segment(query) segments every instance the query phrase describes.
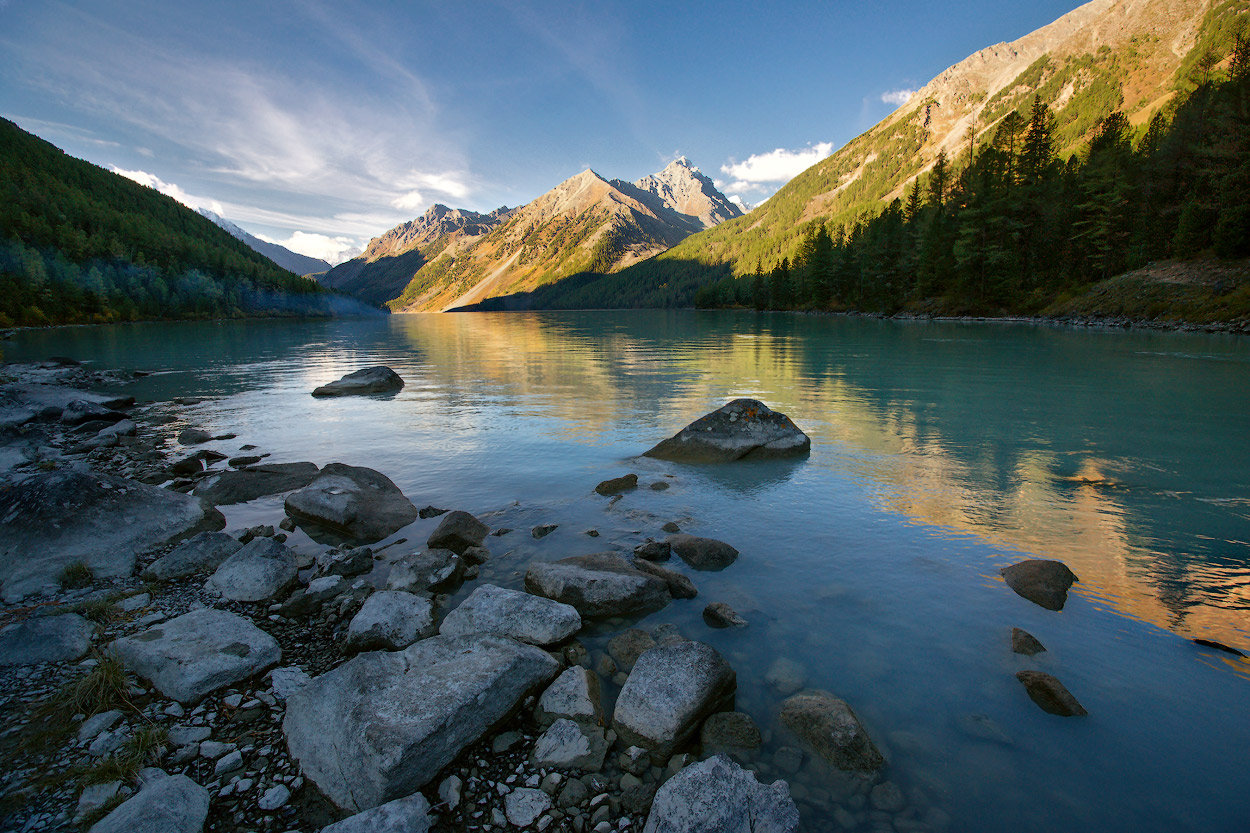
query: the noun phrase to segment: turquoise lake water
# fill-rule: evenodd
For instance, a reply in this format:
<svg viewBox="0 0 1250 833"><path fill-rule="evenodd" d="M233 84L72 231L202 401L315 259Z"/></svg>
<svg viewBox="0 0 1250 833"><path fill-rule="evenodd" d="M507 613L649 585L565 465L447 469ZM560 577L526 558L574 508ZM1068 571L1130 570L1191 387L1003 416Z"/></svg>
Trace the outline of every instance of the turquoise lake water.
<svg viewBox="0 0 1250 833"><path fill-rule="evenodd" d="M782 314L666 311L396 316L322 322L235 322L25 331L3 346L8 361L66 355L101 367L159 371L126 387L141 400L205 397L180 413L191 423L239 438L214 444L225 453L252 442L277 461L341 462L378 468L417 504L468 510L515 532L493 539L482 579L517 587L529 562L635 545L672 519L686 532L720 538L742 551L737 563L722 572L691 574L701 594L643 619L642 627L665 622L720 649L739 673L738 709L750 713L768 737L754 761L765 776L795 783L805 829L873 829L876 821L839 780L809 761L795 777L775 770L771 754L789 741L775 716L782 698L763 678L778 657L800 663L811 687L827 689L850 702L890 762L883 776L901 787L910 807L901 820L953 831L1244 831L1250 829L1250 661L1192 645L1195 635L1250 650L1250 339L1220 335L1084 330L1009 323L906 322ZM641 452L706 412L743 395L790 415L812 438L811 457L795 462L692 466L640 458ZM1017 597L998 578L998 569L1025 557L1058 558L1080 577L1063 612L1050 612ZM313 400L310 389L361 366L389 364L408 382L395 397ZM1039 711L1013 675L1028 667L1056 674L1091 713L1066 720ZM612 505L592 492L596 482L631 471L669 490L641 488ZM232 527L281 519L280 496L225 510ZM751 623L745 629L711 631L699 614L712 601L727 601ZM1010 628L1030 630L1049 650L1031 659L1010 652ZM438 520L418 521L393 537L422 542ZM594 650L623 622L593 628L585 641ZM561 525L551 536L534 541L527 530L540 522ZM973 717L997 728L997 740L969 729ZM300 531L295 546L316 546Z"/></svg>

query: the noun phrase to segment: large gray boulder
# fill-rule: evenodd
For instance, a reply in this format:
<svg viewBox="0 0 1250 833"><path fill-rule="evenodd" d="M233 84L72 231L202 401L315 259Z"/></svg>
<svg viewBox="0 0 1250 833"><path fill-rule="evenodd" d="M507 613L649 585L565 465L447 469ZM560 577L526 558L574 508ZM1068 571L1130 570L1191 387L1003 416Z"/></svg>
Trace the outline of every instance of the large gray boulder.
<svg viewBox="0 0 1250 833"><path fill-rule="evenodd" d="M31 594L58 590L58 578L65 567L78 561L88 565L96 578L120 578L132 575L137 553L205 529L221 529L226 523L221 513L195 498L122 478L74 470L59 470L33 476L0 492L0 580L4 601L12 604Z"/></svg>
<svg viewBox="0 0 1250 833"><path fill-rule="evenodd" d="M690 641L651 649L640 656L618 697L613 718L613 725L624 744L637 746L650 750L655 758L667 758L697 732L703 719L731 704L736 688L736 676L729 664L715 649L705 643Z"/></svg>
<svg viewBox="0 0 1250 833"><path fill-rule="evenodd" d="M541 646L553 645L563 641L580 630L582 624L580 615L574 607L542 597L487 584L476 587L473 593L445 618L440 628L440 633L453 636L475 633L490 633L511 637L520 641Z"/></svg>
<svg viewBox="0 0 1250 833"><path fill-rule="evenodd" d="M675 533L667 538L671 551L696 570L721 570L733 563L740 553L729 544L715 539Z"/></svg>
<svg viewBox="0 0 1250 833"><path fill-rule="evenodd" d="M371 543L382 539L417 519L418 510L388 477L370 468L331 463L324 467L316 478L308 486L288 496L285 501L286 512L294 518L324 526L366 543Z"/></svg>
<svg viewBox="0 0 1250 833"><path fill-rule="evenodd" d="M375 366L350 373L333 382L316 388L311 394L315 397L328 397L390 393L401 390L405 384L402 378L387 366Z"/></svg>
<svg viewBox="0 0 1250 833"><path fill-rule="evenodd" d="M224 561L207 581L205 588L231 601L246 602L258 602L272 599L295 584L298 577L298 568L294 551L272 538L263 537L254 539Z"/></svg>
<svg viewBox="0 0 1250 833"><path fill-rule="evenodd" d="M430 806L428 801L420 792L410 795L355 814L321 829L320 833L428 833L434 820L430 815Z"/></svg>
<svg viewBox="0 0 1250 833"><path fill-rule="evenodd" d="M245 618L229 612L202 608L151 627L138 634L116 640L110 645L128 669L149 680L165 695L183 703L193 703L212 692L258 674L281 661L281 651L277 641Z"/></svg>
<svg viewBox="0 0 1250 833"><path fill-rule="evenodd" d="M854 712L846 702L828 692L813 690L803 692L784 701L781 710L781 719L786 726L830 764L844 771L870 773L879 769L886 762Z"/></svg>
<svg viewBox="0 0 1250 833"><path fill-rule="evenodd" d="M584 726L601 726L605 724L599 678L595 671L575 665L564 670L539 698L535 711L535 718L540 725L547 726L560 719L568 719Z"/></svg>
<svg viewBox="0 0 1250 833"><path fill-rule="evenodd" d="M743 459L771 459L806 455L810 450L810 439L785 415L771 410L760 401L745 398L735 400L695 421L670 438L661 442L646 452L644 456L683 462L725 462Z"/></svg>
<svg viewBox="0 0 1250 833"><path fill-rule="evenodd" d="M525 588L529 592L570 605L584 617L603 617L653 611L665 607L672 597L664 580L636 569L626 558L610 551L571 557L552 562L532 563L525 576Z"/></svg>
<svg viewBox="0 0 1250 833"><path fill-rule="evenodd" d="M500 636L447 637L439 635L415 643L401 652L367 652L316 678L289 697L283 727L291 754L304 772L337 806L351 810L367 809L408 794L426 785L466 748L514 712L527 695L546 685L556 674L560 665L543 650Z"/></svg>
<svg viewBox="0 0 1250 833"><path fill-rule="evenodd" d="M88 422L99 421L113 423L126 419L126 414L87 400L76 399L69 402L62 412L60 420L63 424L75 426Z"/></svg>
<svg viewBox="0 0 1250 833"><path fill-rule="evenodd" d="M70 613L52 616L33 617L0 630L0 667L75 660L86 654L90 647L95 627L82 616Z"/></svg>
<svg viewBox="0 0 1250 833"><path fill-rule="evenodd" d="M193 493L215 505L228 505L247 502L263 496L288 492L305 487L315 479L319 471L318 467L310 462L272 463L227 471L204 478L197 483Z"/></svg>
<svg viewBox="0 0 1250 833"><path fill-rule="evenodd" d="M449 549L431 549L402 557L391 565L387 580L387 588L413 593L452 591L462 583L465 567L464 560Z"/></svg>
<svg viewBox="0 0 1250 833"><path fill-rule="evenodd" d="M655 796L643 833L794 833L799 830L800 817L786 781L778 780L769 785L761 784L752 772L745 770L724 755L718 755L685 768L664 783Z"/></svg>
<svg viewBox="0 0 1250 833"><path fill-rule="evenodd" d="M200 833L207 818L210 801L208 791L184 774L150 778L138 793L121 804L103 819L91 827L89 833Z"/></svg>
<svg viewBox="0 0 1250 833"><path fill-rule="evenodd" d="M467 512L461 511L453 511L445 514L439 524L427 540L427 546L434 549L448 549L461 556L467 548L481 546L483 540L490 531L489 527Z"/></svg>
<svg viewBox="0 0 1250 833"><path fill-rule="evenodd" d="M1029 559L1001 569L1000 572L1008 586L1019 595L1047 609L1055 611L1061 610L1066 603L1068 588L1078 580L1074 573L1064 564L1058 561L1037 559Z"/></svg>
<svg viewBox="0 0 1250 833"><path fill-rule="evenodd" d="M165 556L157 560L144 571L144 577L164 581L215 570L227 559L241 548L242 544L232 536L221 532L202 532L189 539Z"/></svg>
<svg viewBox="0 0 1250 833"><path fill-rule="evenodd" d="M347 635L346 646L350 652L378 650L399 650L434 633L434 612L431 600L426 597L398 591L381 590L371 594L349 624Z"/></svg>

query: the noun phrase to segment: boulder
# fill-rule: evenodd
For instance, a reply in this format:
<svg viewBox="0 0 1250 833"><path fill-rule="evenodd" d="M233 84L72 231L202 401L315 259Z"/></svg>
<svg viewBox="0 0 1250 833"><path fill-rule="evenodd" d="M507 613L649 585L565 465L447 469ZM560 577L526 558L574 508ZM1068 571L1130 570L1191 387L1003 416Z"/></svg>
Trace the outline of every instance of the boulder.
<svg viewBox="0 0 1250 833"><path fill-rule="evenodd" d="M684 534L669 535L667 540L673 552L690 566L698 570L721 570L733 563L736 559L739 553L735 548L728 544L715 539L700 537Z"/></svg>
<svg viewBox="0 0 1250 833"><path fill-rule="evenodd" d="M1045 647L1034 637L1026 631L1013 627L1011 636L1013 652L1031 656L1046 651Z"/></svg>
<svg viewBox="0 0 1250 833"><path fill-rule="evenodd" d="M89 833L200 833L207 818L210 800L207 790L185 775L162 775L150 778L139 791L90 828Z"/></svg>
<svg viewBox="0 0 1250 833"><path fill-rule="evenodd" d="M535 712L535 719L542 726L548 726L560 719L568 719L584 726L602 726L605 722L603 711L599 677L591 670L576 665L564 670L539 698Z"/></svg>
<svg viewBox="0 0 1250 833"><path fill-rule="evenodd" d="M626 672L631 671L638 659L642 654L657 646L657 642L651 634L646 631L636 628L630 628L612 637L607 644L607 651L617 667Z"/></svg>
<svg viewBox="0 0 1250 833"><path fill-rule="evenodd" d="M665 541L660 541L648 540L634 548L633 553L636 558L651 561L667 561L671 555L671 546L669 542Z"/></svg>
<svg viewBox="0 0 1250 833"><path fill-rule="evenodd" d="M469 547L479 547L491 529L468 512L454 511L445 514L442 520L427 540L427 546L433 549L448 549L460 555Z"/></svg>
<svg viewBox="0 0 1250 833"><path fill-rule="evenodd" d="M760 401L745 398L735 400L688 425L672 437L661 442L646 452L644 456L683 462L726 462L743 459L771 459L803 456L810 452L810 439L785 415L771 410Z"/></svg>
<svg viewBox="0 0 1250 833"><path fill-rule="evenodd" d="M387 366L374 366L350 373L333 382L316 388L311 394L315 397L328 397L392 393L401 390L405 384L402 378Z"/></svg>
<svg viewBox="0 0 1250 833"><path fill-rule="evenodd" d="M164 581L181 578L203 572L214 571L227 559L242 547L238 540L227 534L220 532L202 532L187 540L171 552L150 565L143 573L146 578Z"/></svg>
<svg viewBox="0 0 1250 833"><path fill-rule="evenodd" d="M392 651L404 648L418 640L432 635L435 631L433 606L430 598L399 591L382 590L371 594L349 624L347 634L346 647L349 652L380 650Z"/></svg>
<svg viewBox="0 0 1250 833"><path fill-rule="evenodd" d="M700 740L705 752L717 749L756 749L762 745L762 735L751 717L743 712L718 712L708 717L704 722L700 732Z"/></svg>
<svg viewBox="0 0 1250 833"><path fill-rule="evenodd" d="M451 636L479 633L490 633L511 637L520 641L541 646L547 646L560 643L580 630L582 624L580 615L574 607L549 599L484 583L476 588L471 595L446 617L440 628L440 633Z"/></svg>
<svg viewBox="0 0 1250 833"><path fill-rule="evenodd" d="M536 741L531 757L531 766L542 769L579 770L596 773L602 769L608 746L601 726L582 726L571 720L562 718L555 721Z"/></svg>
<svg viewBox="0 0 1250 833"><path fill-rule="evenodd" d="M305 487L315 479L320 469L311 462L273 463L224 472L204 478L197 483L193 493L215 505L227 505L247 502L263 496L287 492Z"/></svg>
<svg viewBox="0 0 1250 833"><path fill-rule="evenodd" d="M885 761L856 715L846 702L827 692L821 691L807 691L789 698L782 704L781 717L786 726L827 762L843 771L869 773L879 770Z"/></svg>
<svg viewBox="0 0 1250 833"><path fill-rule="evenodd" d="M350 582L342 575L320 576L311 580L308 585L295 591L280 607L279 615L289 618L295 618L312 615L318 612L326 602L331 600L350 590Z"/></svg>
<svg viewBox="0 0 1250 833"><path fill-rule="evenodd" d="M514 712L528 695L547 684L556 674L560 665L542 650L505 637L478 635L465 637L434 636L417 642L400 652L366 652L316 678L288 698L283 727L292 756L298 760L303 774L337 805L348 810L369 809L422 788L465 749Z"/></svg>
<svg viewBox="0 0 1250 833"><path fill-rule="evenodd" d="M322 828L320 833L428 833L435 819L431 818L429 801L420 793L414 793L351 816Z"/></svg>
<svg viewBox="0 0 1250 833"><path fill-rule="evenodd" d="M256 538L225 560L207 581L205 588L231 601L244 602L259 602L271 599L297 583L298 569L294 552L273 538Z"/></svg>
<svg viewBox="0 0 1250 833"><path fill-rule="evenodd" d="M636 558L630 563L634 568L664 581L671 596L676 599L684 599L695 598L698 594L697 589L690 578L674 570L668 569L646 560Z"/></svg>
<svg viewBox="0 0 1250 833"><path fill-rule="evenodd" d="M0 667L32 665L45 662L60 662L78 659L87 653L91 645L91 639L95 629L91 622L79 615L70 613L52 616L32 617L0 630Z"/></svg>
<svg viewBox="0 0 1250 833"><path fill-rule="evenodd" d="M532 563L525 576L525 587L529 592L571 605L583 616L601 617L653 611L665 607L672 598L664 581L637 569L625 558L611 551L571 557L552 562Z"/></svg>
<svg viewBox="0 0 1250 833"><path fill-rule="evenodd" d="M14 603L33 593L58 590L60 574L65 567L78 561L87 564L96 578L120 578L132 575L137 553L205 529L221 529L226 523L220 512L191 497L122 478L69 469L36 474L0 492L0 577L4 602Z"/></svg>
<svg viewBox="0 0 1250 833"><path fill-rule="evenodd" d="M1019 595L1047 609L1055 611L1061 610L1066 602L1068 589L1078 579L1066 565L1059 561L1036 559L1029 559L1001 569L1000 573L1009 587Z"/></svg>
<svg viewBox="0 0 1250 833"><path fill-rule="evenodd" d="M605 496L612 496L637 487L638 476L632 473L620 477L607 480L600 482L595 488L596 493Z"/></svg>
<svg viewBox="0 0 1250 833"><path fill-rule="evenodd" d="M110 645L129 670L149 680L165 695L183 703L193 703L210 693L256 675L279 662L282 655L277 641L243 617L222 610L200 609L161 623L135 635L116 640Z"/></svg>
<svg viewBox="0 0 1250 833"><path fill-rule="evenodd" d="M1029 696L1040 708L1049 713L1060 716L1086 716L1088 712L1059 680L1050 674L1033 670L1027 670L1016 673L1017 679L1024 685Z"/></svg>
<svg viewBox="0 0 1250 833"><path fill-rule="evenodd" d="M749 623L726 603L718 602L706 606L702 614L704 621L711 627L717 628L740 627L745 626Z"/></svg>
<svg viewBox="0 0 1250 833"><path fill-rule="evenodd" d="M705 717L731 704L736 690L736 675L728 663L714 648L704 643L691 641L652 649L641 655L618 696L613 718L613 725L624 744L639 746L650 750L655 758L668 758L696 732Z"/></svg>
<svg viewBox="0 0 1250 833"><path fill-rule="evenodd" d="M324 526L360 541L371 543L382 539L416 520L418 516L417 509L391 480L373 469L332 463L324 467L309 485L287 497L285 501L286 512L294 518Z"/></svg>
<svg viewBox="0 0 1250 833"><path fill-rule="evenodd" d="M800 817L786 781L778 780L767 786L760 783L752 772L742 768L724 755L718 755L683 769L663 784L655 795L643 833L796 833L799 829Z"/></svg>
<svg viewBox="0 0 1250 833"><path fill-rule="evenodd" d="M114 423L126 419L126 414L103 406L95 402L77 399L68 403L62 412L60 420L63 424L75 426L92 421L99 421Z"/></svg>
<svg viewBox="0 0 1250 833"><path fill-rule="evenodd" d="M398 560L391 565L387 581L387 589L416 593L431 591L438 592L453 590L462 583L465 570L464 560L449 549L431 549L425 552L414 553Z"/></svg>

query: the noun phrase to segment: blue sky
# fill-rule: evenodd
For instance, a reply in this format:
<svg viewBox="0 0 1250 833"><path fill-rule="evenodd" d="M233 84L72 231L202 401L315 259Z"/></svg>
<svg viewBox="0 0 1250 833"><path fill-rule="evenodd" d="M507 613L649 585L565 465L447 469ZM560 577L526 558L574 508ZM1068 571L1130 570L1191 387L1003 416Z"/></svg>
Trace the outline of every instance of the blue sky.
<svg viewBox="0 0 1250 833"><path fill-rule="evenodd" d="M0 114L83 159L126 172L193 205L213 208L255 234L333 261L436 202L477 210L522 204L589 166L607 178L637 179L683 154L732 194L756 204L803 168L867 129L895 108L890 93L911 90L978 49L1020 37L1071 10L1075 0L775 3L703 2L335 2L94 0L0 0Z"/></svg>

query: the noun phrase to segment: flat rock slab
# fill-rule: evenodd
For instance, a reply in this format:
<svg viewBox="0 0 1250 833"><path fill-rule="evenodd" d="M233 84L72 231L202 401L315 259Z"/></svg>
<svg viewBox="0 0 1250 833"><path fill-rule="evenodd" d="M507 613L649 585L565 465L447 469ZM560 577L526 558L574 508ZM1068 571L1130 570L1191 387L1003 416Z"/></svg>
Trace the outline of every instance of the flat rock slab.
<svg viewBox="0 0 1250 833"><path fill-rule="evenodd" d="M141 633L114 641L111 645L128 669L149 680L165 695L183 703L194 703L212 692L258 674L281 661L281 652L277 641L243 617L225 611L202 609L185 614L152 627Z"/></svg>
<svg viewBox="0 0 1250 833"><path fill-rule="evenodd" d="M583 616L602 617L659 610L673 599L664 580L636 569L625 557L611 552L603 552L571 557L552 562L532 563L525 576L525 588L529 592L570 605Z"/></svg>
<svg viewBox="0 0 1250 833"><path fill-rule="evenodd" d="M283 544L272 538L256 538L227 558L207 581L205 588L231 601L246 602L258 602L272 599L296 583L299 574L295 553Z"/></svg>
<svg viewBox="0 0 1250 833"><path fill-rule="evenodd" d="M31 665L46 662L60 662L78 659L88 652L95 628L93 624L80 615L70 613L52 616L33 617L0 631L0 666Z"/></svg>
<svg viewBox="0 0 1250 833"><path fill-rule="evenodd" d="M696 732L704 718L730 704L736 689L736 676L729 664L715 649L705 643L691 641L650 649L640 656L618 697L613 718L613 725L624 744L638 746L649 750L657 758L667 758Z"/></svg>
<svg viewBox="0 0 1250 833"><path fill-rule="evenodd" d="M377 650L399 650L434 634L434 610L431 600L427 597L399 591L382 590L371 594L349 624L346 643L348 651L353 652Z"/></svg>
<svg viewBox="0 0 1250 833"><path fill-rule="evenodd" d="M1029 559L1001 569L1000 572L1008 586L1019 595L1047 609L1057 611L1062 609L1066 603L1068 588L1078 580L1074 573L1064 564L1058 561L1037 559Z"/></svg>
<svg viewBox="0 0 1250 833"><path fill-rule="evenodd" d="M535 718L540 725L547 726L560 719L568 719L584 726L601 726L605 724L599 676L592 670L575 665L564 670L539 698L535 712Z"/></svg>
<svg viewBox="0 0 1250 833"><path fill-rule="evenodd" d="M417 520L418 510L388 477L370 468L331 463L327 465L309 485L287 497L285 503L286 512L297 520L313 522L349 536L359 542L374 543Z"/></svg>
<svg viewBox="0 0 1250 833"><path fill-rule="evenodd" d="M63 410L60 419L63 424L76 426L91 421L100 421L114 423L126 419L126 414L103 406L94 402L77 399L67 404Z"/></svg>
<svg viewBox="0 0 1250 833"><path fill-rule="evenodd" d="M794 833L799 830L799 813L785 781L778 780L769 785L761 784L752 772L742 768L724 755L718 755L683 769L661 786L655 796L643 833Z"/></svg>
<svg viewBox="0 0 1250 833"><path fill-rule="evenodd" d="M1042 709L1051 714L1068 717L1073 716L1086 716L1088 712L1061 682L1052 675L1033 670L1017 672L1016 677L1025 687L1031 699Z"/></svg>
<svg viewBox="0 0 1250 833"><path fill-rule="evenodd" d="M385 366L375 366L350 373L333 382L316 388L311 394L315 397L328 397L393 393L402 389L405 383L401 377L390 368Z"/></svg>
<svg viewBox="0 0 1250 833"><path fill-rule="evenodd" d="M247 502L263 496L288 492L305 487L315 479L319 471L318 467L310 462L274 463L225 472L204 478L196 486L194 494L216 505L228 505Z"/></svg>
<svg viewBox="0 0 1250 833"><path fill-rule="evenodd" d="M321 829L320 833L428 833L434 820L430 815L430 806L428 801L420 792L388 802L379 806L356 814Z"/></svg>
<svg viewBox="0 0 1250 833"><path fill-rule="evenodd" d="M743 459L773 459L802 456L810 453L810 438L795 425L786 415L773 411L757 400L743 398L735 400L695 421L670 438L661 442L646 452L644 456L683 462L728 462Z"/></svg>
<svg viewBox="0 0 1250 833"><path fill-rule="evenodd" d="M491 529L468 512L460 511L453 511L444 514L442 520L427 540L427 546L433 549L448 549L461 556L467 548L480 546Z"/></svg>
<svg viewBox="0 0 1250 833"><path fill-rule="evenodd" d="M41 384L21 384L4 386L4 392L19 401L34 407L36 410L51 409L62 411L74 401L88 402L107 409L112 409L128 407L134 404L134 397L126 395L100 394L73 388Z"/></svg>
<svg viewBox="0 0 1250 833"><path fill-rule="evenodd" d="M793 696L782 703L781 717L786 726L830 764L844 771L870 773L876 771L885 763L884 758L849 705L830 693L822 691L809 691Z"/></svg>
<svg viewBox="0 0 1250 833"><path fill-rule="evenodd" d="M541 646L548 646L562 642L580 630L582 622L578 611L570 605L539 596L484 583L447 616L440 627L440 633L451 636L479 633L489 633L511 637L520 641Z"/></svg>
<svg viewBox="0 0 1250 833"><path fill-rule="evenodd" d="M720 570L732 564L740 553L729 544L715 539L675 533L667 538L671 551L693 568L699 570Z"/></svg>
<svg viewBox="0 0 1250 833"><path fill-rule="evenodd" d="M299 761L301 769L336 805L349 810L368 809L411 793L429 783L457 755L514 712L527 695L547 684L557 673L560 665L543 650L500 636L447 637L442 635L419 641L401 652L367 652L316 678L289 697L283 727L292 756Z"/></svg>
<svg viewBox="0 0 1250 833"><path fill-rule="evenodd" d="M153 778L135 795L120 805L100 821L91 827L89 833L200 833L207 818L210 800L207 790L186 776L180 774Z"/></svg>
<svg viewBox="0 0 1250 833"><path fill-rule="evenodd" d="M203 529L220 529L226 524L223 515L196 498L122 478L73 470L60 470L36 475L0 491L0 577L4 601L12 603L34 593L58 590L60 572L70 563L85 562L97 578L130 577L137 553Z"/></svg>
<svg viewBox="0 0 1250 833"><path fill-rule="evenodd" d="M226 560L243 546L238 540L227 534L220 532L202 532L188 539L171 552L150 565L144 572L145 577L163 581L184 577L204 572L214 571Z"/></svg>

